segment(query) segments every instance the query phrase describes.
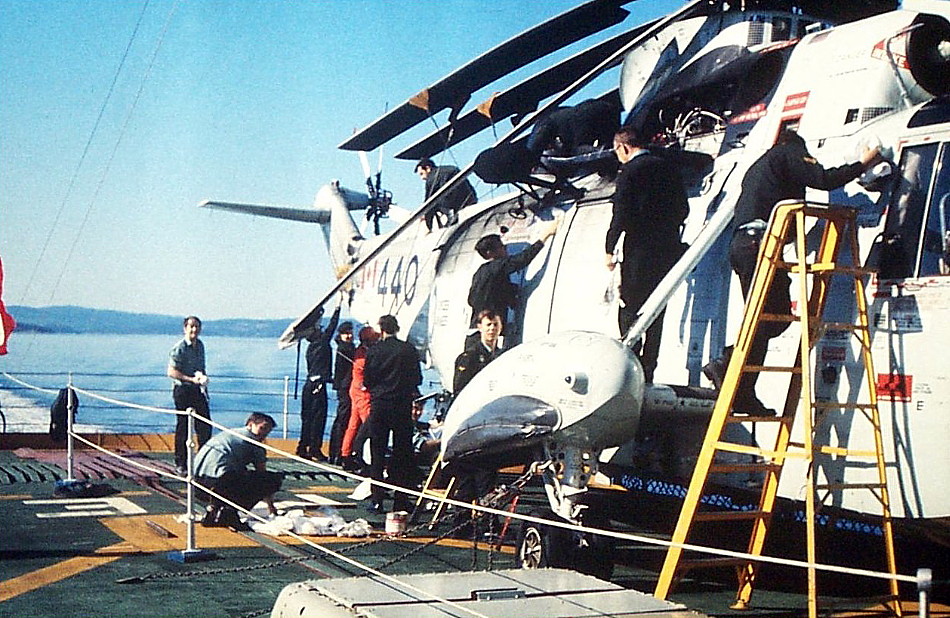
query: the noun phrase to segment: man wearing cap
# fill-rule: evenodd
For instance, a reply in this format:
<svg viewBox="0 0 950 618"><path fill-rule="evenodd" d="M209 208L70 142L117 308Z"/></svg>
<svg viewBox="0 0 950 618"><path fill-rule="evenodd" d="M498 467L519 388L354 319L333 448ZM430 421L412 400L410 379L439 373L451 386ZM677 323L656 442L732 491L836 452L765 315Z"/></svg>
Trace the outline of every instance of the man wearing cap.
<svg viewBox="0 0 950 618"><path fill-rule="evenodd" d="M329 456L331 465L341 465L344 455L341 451L342 441L348 425L351 412L351 398L349 392L353 374L353 362L355 351L355 347L353 343L353 324L348 321L341 323L337 332L335 359L333 374L333 383L338 399L335 419L331 428L330 449Z"/></svg>
<svg viewBox="0 0 950 618"><path fill-rule="evenodd" d="M412 345L396 338L400 327L394 315L383 315L378 322L381 340L367 351L364 373L364 384L370 393L371 412L368 420L371 452L371 479L382 482L387 445L392 434L392 456L389 466L388 482L394 485L407 487L411 478L413 421L412 416L412 402L418 396L422 378L417 351ZM382 512L386 489L373 483L372 492L372 510ZM409 495L396 492L393 511L410 510L412 502Z"/></svg>

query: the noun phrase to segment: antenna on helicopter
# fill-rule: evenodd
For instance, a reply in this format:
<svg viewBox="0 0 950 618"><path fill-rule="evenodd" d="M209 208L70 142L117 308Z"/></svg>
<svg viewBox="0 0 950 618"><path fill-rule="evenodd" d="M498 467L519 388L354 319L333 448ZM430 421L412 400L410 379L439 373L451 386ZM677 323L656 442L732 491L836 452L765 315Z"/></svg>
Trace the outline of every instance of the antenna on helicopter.
<svg viewBox="0 0 950 618"><path fill-rule="evenodd" d="M380 148L377 170L374 175L371 171L366 151L359 151L360 160L362 165L369 197L369 204L366 210L364 226L372 220L375 235L380 235L379 220L387 216L392 202L392 193L382 188L381 179L383 152ZM361 233L366 231L361 229Z"/></svg>

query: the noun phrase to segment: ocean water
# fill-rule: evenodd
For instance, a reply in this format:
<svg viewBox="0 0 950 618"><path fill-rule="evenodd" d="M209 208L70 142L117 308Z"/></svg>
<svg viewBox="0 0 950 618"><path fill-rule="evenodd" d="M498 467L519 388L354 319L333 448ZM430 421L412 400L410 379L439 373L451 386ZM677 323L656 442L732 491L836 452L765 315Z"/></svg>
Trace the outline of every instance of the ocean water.
<svg viewBox="0 0 950 618"><path fill-rule="evenodd" d="M48 409L58 390L67 384L71 375L74 386L123 403L104 402L81 394L77 422L108 432L171 432L176 420L168 414L137 409L126 404L173 409L170 380L165 374L169 351L179 338L175 336L145 335L43 334L14 332L9 343L9 354L0 358L0 370L45 391L24 387L0 375L0 386L11 401L3 401L4 393L0 391L0 404L8 417L8 431L14 432L18 429L10 419L18 416L16 408L36 414L27 403L40 408L48 424ZM296 348L279 351L275 339L202 336L206 350L212 420L228 426L241 426L250 412L267 412L279 422L273 436L299 437L299 399L294 398L297 359ZM329 389L329 418L335 416L336 392ZM284 421L285 400L289 413ZM289 395L285 398L285 376ZM302 376L305 362L301 353Z"/></svg>
<svg viewBox="0 0 950 618"><path fill-rule="evenodd" d="M15 332L10 339L8 355L0 356L0 370L42 390L22 386L0 374L0 404L7 418L7 432L36 431L37 426L49 426L49 409L59 389L65 387L71 378L74 386L118 402L104 401L82 394L76 422L109 433L172 432L176 421L171 414L139 409L133 406L146 406L173 410L171 381L165 374L169 351L181 337L156 335L43 334ZM296 381L297 347L280 351L274 338L215 337L202 335L206 353L211 414L214 421L230 427L242 426L250 412L264 412L274 416L279 425L272 436L299 438L300 424L300 395L306 370L303 350L300 355L300 382ZM328 419L325 432L327 440L336 412L337 394L331 387L328 394ZM437 373L424 369L423 394L440 389ZM17 423L26 414L30 415L31 429Z"/></svg>

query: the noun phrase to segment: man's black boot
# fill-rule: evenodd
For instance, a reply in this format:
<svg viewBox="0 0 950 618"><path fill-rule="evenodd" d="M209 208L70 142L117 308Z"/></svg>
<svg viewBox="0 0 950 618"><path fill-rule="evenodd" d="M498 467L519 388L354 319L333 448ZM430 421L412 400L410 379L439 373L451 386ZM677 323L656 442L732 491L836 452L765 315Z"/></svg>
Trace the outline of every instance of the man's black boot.
<svg viewBox="0 0 950 618"><path fill-rule="evenodd" d="M724 349L723 356L713 360L702 367L702 373L713 383L715 390L721 390L728 367L734 348L731 346Z"/></svg>

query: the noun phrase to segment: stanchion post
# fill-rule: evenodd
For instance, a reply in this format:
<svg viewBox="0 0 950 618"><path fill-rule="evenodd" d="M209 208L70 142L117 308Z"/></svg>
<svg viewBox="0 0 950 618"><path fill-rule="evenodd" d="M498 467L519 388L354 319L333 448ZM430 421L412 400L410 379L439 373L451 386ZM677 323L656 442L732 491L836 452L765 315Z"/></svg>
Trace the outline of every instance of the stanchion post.
<svg viewBox="0 0 950 618"><path fill-rule="evenodd" d="M283 405L283 420L282 435L283 439L287 439L288 435L289 402L289 376L284 375L284 382Z"/></svg>
<svg viewBox="0 0 950 618"><path fill-rule="evenodd" d="M187 448L186 467L186 506L187 520L186 551L195 551L195 526L194 503L194 448L195 414L195 409L190 407L187 409L188 419L188 431L186 444Z"/></svg>
<svg viewBox="0 0 950 618"><path fill-rule="evenodd" d="M75 481L74 466L74 441L73 437L74 427L74 418L76 409L75 394L73 388L73 382L72 373L70 372L68 377L67 390L67 481Z"/></svg>
<svg viewBox="0 0 950 618"><path fill-rule="evenodd" d="M930 618L929 598L932 587L932 570L928 568L919 568L917 572L918 602L918 614L919 618Z"/></svg>
<svg viewBox="0 0 950 618"><path fill-rule="evenodd" d="M196 413L194 409L189 407L186 411L188 418L188 431L186 443L186 484L186 548L181 551L173 551L168 554L168 558L177 562L186 563L214 559L214 553L207 550L197 549L195 539L194 488L194 473L195 419Z"/></svg>

